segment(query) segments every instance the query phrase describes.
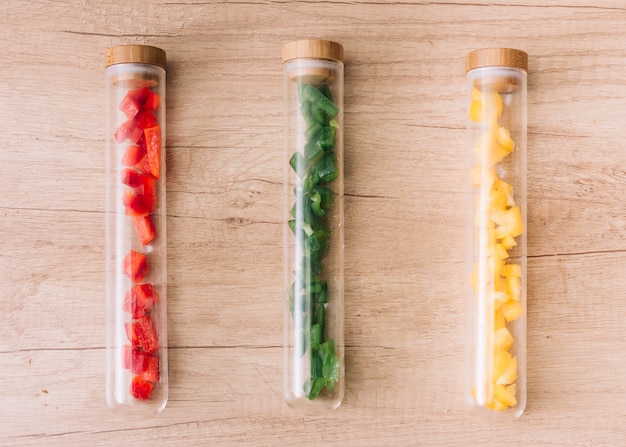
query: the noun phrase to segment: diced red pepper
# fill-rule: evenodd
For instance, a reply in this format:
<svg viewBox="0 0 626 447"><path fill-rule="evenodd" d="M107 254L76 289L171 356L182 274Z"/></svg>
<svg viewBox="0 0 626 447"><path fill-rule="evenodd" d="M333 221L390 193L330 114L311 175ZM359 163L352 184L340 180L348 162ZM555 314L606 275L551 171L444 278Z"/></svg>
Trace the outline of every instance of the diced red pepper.
<svg viewBox="0 0 626 447"><path fill-rule="evenodd" d="M123 368L129 370L131 369L133 356L133 349L131 345L124 345L123 348L123 353L122 351L123 356L122 361L123 359Z"/></svg>
<svg viewBox="0 0 626 447"><path fill-rule="evenodd" d="M124 113L129 120L133 119L137 114L141 108L142 104L138 102L137 98L133 97L129 94L127 94L119 105L119 109Z"/></svg>
<svg viewBox="0 0 626 447"><path fill-rule="evenodd" d="M137 143L143 135L142 129L140 129L136 126L135 121L131 119L121 124L116 131L114 136L117 142L121 144L123 142L127 139L134 143Z"/></svg>
<svg viewBox="0 0 626 447"><path fill-rule="evenodd" d="M149 398L154 386L151 382L144 380L140 375L135 375L131 383L130 391L133 397L137 399L144 400L150 399Z"/></svg>
<svg viewBox="0 0 626 447"><path fill-rule="evenodd" d="M122 159L122 163L126 166L136 167L142 161L146 155L146 150L145 146L135 145L129 145Z"/></svg>
<svg viewBox="0 0 626 447"><path fill-rule="evenodd" d="M130 341L133 347L138 346L138 340L136 334L134 330L134 324L132 323L125 323L125 328L128 340Z"/></svg>
<svg viewBox="0 0 626 447"><path fill-rule="evenodd" d="M138 236L143 246L150 244L156 237L156 230L153 222L150 216L133 216L133 219Z"/></svg>
<svg viewBox="0 0 626 447"><path fill-rule="evenodd" d="M150 110L142 109L135 118L135 122L137 127L142 130L148 128L153 127L157 122L157 118Z"/></svg>
<svg viewBox="0 0 626 447"><path fill-rule="evenodd" d="M127 215L134 216L147 216L152 210L147 197L139 193L136 190L128 189L124 191L123 202L125 206L125 211Z"/></svg>
<svg viewBox="0 0 626 447"><path fill-rule="evenodd" d="M148 96L150 92L149 88L147 86L136 89L130 90L129 90L126 97L130 97L140 105L140 107L144 105Z"/></svg>
<svg viewBox="0 0 626 447"><path fill-rule="evenodd" d="M144 181L142 178L144 176L135 170L126 168L122 172L122 177L121 181L126 185L135 188L141 187L144 185Z"/></svg>
<svg viewBox="0 0 626 447"><path fill-rule="evenodd" d="M160 97L156 92L150 91L148 95L144 104L144 108L148 110L152 110L155 111L159 108L160 102Z"/></svg>
<svg viewBox="0 0 626 447"><path fill-rule="evenodd" d="M140 374L143 379L152 382L159 382L160 375L159 364L159 356L149 355L151 356L144 356L144 359L142 367L143 369Z"/></svg>
<svg viewBox="0 0 626 447"><path fill-rule="evenodd" d="M144 129L147 151L147 157L150 167L150 171L153 176L158 179L160 174L161 143L161 132L160 125L156 124L155 126Z"/></svg>
<svg viewBox="0 0 626 447"><path fill-rule="evenodd" d="M123 200L126 210L126 214L132 216L146 216L152 212L156 205L156 181L150 176L141 174L130 169L125 169L122 173L122 182L132 187L134 189L128 189L124 191Z"/></svg>
<svg viewBox="0 0 626 447"><path fill-rule="evenodd" d="M137 252L131 249L126 256L123 261L123 270L126 275L134 282L140 282L147 274L149 269L146 257L144 254Z"/></svg>
<svg viewBox="0 0 626 447"><path fill-rule="evenodd" d="M160 373L159 368L159 357L157 356L145 354L140 349L129 345L124 345L124 354L123 367L135 374L140 375L142 379L152 382L159 382Z"/></svg>
<svg viewBox="0 0 626 447"><path fill-rule="evenodd" d="M145 353L150 354L156 352L159 348L159 343L156 331L154 327L152 319L149 315L145 315L137 321L133 323L134 328L133 329L138 341L138 345L142 348Z"/></svg>
<svg viewBox="0 0 626 447"><path fill-rule="evenodd" d="M156 290L152 284L136 284L126 294L123 306L124 311L132 313L133 319L138 319L142 317L158 302L160 298Z"/></svg>

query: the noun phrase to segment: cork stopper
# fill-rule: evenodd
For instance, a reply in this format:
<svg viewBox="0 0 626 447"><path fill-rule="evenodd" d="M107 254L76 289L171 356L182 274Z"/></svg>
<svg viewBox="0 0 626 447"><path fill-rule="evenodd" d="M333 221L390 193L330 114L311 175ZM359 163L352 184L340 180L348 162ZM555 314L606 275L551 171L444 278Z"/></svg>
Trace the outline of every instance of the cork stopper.
<svg viewBox="0 0 626 447"><path fill-rule="evenodd" d="M467 55L466 64L466 72L476 68L487 67L509 67L527 71L528 67L528 55L524 51L508 48L487 48L472 51Z"/></svg>
<svg viewBox="0 0 626 447"><path fill-rule="evenodd" d="M466 62L466 73L474 69L487 67L498 68L513 68L527 72L528 64L528 54L520 50L507 48L487 48L472 51L467 55ZM516 91L520 87L521 77L506 71L504 73L496 71L497 72L481 74L473 81L474 87L499 93L508 93Z"/></svg>
<svg viewBox="0 0 626 447"><path fill-rule="evenodd" d="M111 47L106 50L105 57L105 67L108 67L112 65L126 63L137 63L155 65L166 69L166 54L164 50L156 47L144 45L121 45L119 46Z"/></svg>
<svg viewBox="0 0 626 447"><path fill-rule="evenodd" d="M105 54L105 68L118 64L133 63L150 65L155 66L144 70L122 70L113 76L111 80L113 86L130 89L137 89L145 87L154 88L159 84L160 76L156 67L166 68L166 55L165 51L157 47L142 45L122 45L108 48Z"/></svg>
<svg viewBox="0 0 626 447"><path fill-rule="evenodd" d="M344 53L343 46L338 43L332 41L317 39L305 39L287 43L283 46L282 55L282 64L289 62L298 60L323 61L327 61L343 63L344 57ZM327 64L314 65L303 63L303 64L289 71L289 79L295 82L304 82L314 84L320 84L331 82L335 79L335 70L328 68Z"/></svg>
<svg viewBox="0 0 626 447"><path fill-rule="evenodd" d="M335 61L343 63L344 59L344 50L341 44L331 41L319 39L305 39L291 42L284 45L282 52L282 62L285 63L291 60L298 59L315 59Z"/></svg>

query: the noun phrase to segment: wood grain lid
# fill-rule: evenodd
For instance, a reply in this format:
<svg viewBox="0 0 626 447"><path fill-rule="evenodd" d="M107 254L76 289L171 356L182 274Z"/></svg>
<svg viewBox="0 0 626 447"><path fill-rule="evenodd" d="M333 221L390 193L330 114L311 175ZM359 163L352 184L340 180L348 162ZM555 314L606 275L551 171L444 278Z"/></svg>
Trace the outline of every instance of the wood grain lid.
<svg viewBox="0 0 626 447"><path fill-rule="evenodd" d="M284 45L282 51L282 63L297 59L316 59L329 60L343 63L344 59L344 53L343 46L336 42L319 39L305 39L290 42Z"/></svg>
<svg viewBox="0 0 626 447"><path fill-rule="evenodd" d="M108 67L112 65L124 63L137 63L155 65L166 69L166 54L164 50L156 47L144 45L121 45L119 46L111 47L106 50L105 57L105 67Z"/></svg>
<svg viewBox="0 0 626 447"><path fill-rule="evenodd" d="M527 71L528 67L528 55L524 51L508 48L486 48L472 51L467 55L466 62L466 72L476 68L487 67L509 67Z"/></svg>

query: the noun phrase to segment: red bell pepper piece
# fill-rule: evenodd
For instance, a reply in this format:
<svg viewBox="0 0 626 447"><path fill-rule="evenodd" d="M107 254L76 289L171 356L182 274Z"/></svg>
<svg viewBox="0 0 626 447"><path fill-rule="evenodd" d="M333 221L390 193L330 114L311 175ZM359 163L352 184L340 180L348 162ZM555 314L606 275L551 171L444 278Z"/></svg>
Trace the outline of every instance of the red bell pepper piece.
<svg viewBox="0 0 626 447"><path fill-rule="evenodd" d="M125 206L125 211L127 215L134 216L147 216L153 210L148 200L144 195L139 193L136 190L128 189L124 191L123 202Z"/></svg>
<svg viewBox="0 0 626 447"><path fill-rule="evenodd" d="M135 125L140 129L144 129L152 127L157 123L157 118L150 110L142 109L135 118Z"/></svg>
<svg viewBox="0 0 626 447"><path fill-rule="evenodd" d="M150 354L156 352L159 348L159 343L156 331L152 320L149 315L145 315L141 318L133 323L133 329L138 341L138 345L142 348L145 353Z"/></svg>
<svg viewBox="0 0 626 447"><path fill-rule="evenodd" d="M134 330L134 326L133 323L125 323L125 329L127 337L133 347L138 346L138 340Z"/></svg>
<svg viewBox="0 0 626 447"><path fill-rule="evenodd" d="M159 382L160 375L159 364L159 357L152 355L143 355L143 364L138 366L142 368L141 372L139 373L144 380L152 382Z"/></svg>
<svg viewBox="0 0 626 447"><path fill-rule="evenodd" d="M160 174L161 143L161 134L160 125L156 124L155 126L144 129L147 151L147 157L150 167L150 171L153 176L158 179Z"/></svg>
<svg viewBox="0 0 626 447"><path fill-rule="evenodd" d="M137 114L143 105L134 97L129 94L127 94L119 105L119 109L124 113L129 120L133 119Z"/></svg>
<svg viewBox="0 0 626 447"><path fill-rule="evenodd" d="M133 319L138 319L142 317L158 302L160 298L155 288L150 284L135 284L126 294L123 306L124 311L132 313Z"/></svg>
<svg viewBox="0 0 626 447"><path fill-rule="evenodd" d="M142 178L144 176L135 170L126 168L122 172L122 178L121 180L124 184L133 188L138 188L144 186L144 181Z"/></svg>
<svg viewBox="0 0 626 447"><path fill-rule="evenodd" d="M121 144L123 142L127 139L135 143L139 141L143 134L142 129L138 128L132 119L121 124L116 131L114 136L117 142Z"/></svg>
<svg viewBox="0 0 626 447"><path fill-rule="evenodd" d="M160 103L160 97L156 92L150 91L147 96L144 106L145 109L150 110L156 111L159 107Z"/></svg>
<svg viewBox="0 0 626 447"><path fill-rule="evenodd" d="M130 391L133 397L137 399L144 400L150 399L149 398L154 386L151 382L144 380L140 375L135 375L131 383Z"/></svg>
<svg viewBox="0 0 626 447"><path fill-rule="evenodd" d="M124 353L123 365L125 369L129 370L133 373L141 376L142 379L152 382L159 382L160 373L159 368L159 356L147 355L137 348L129 345L124 345Z"/></svg>
<svg viewBox="0 0 626 447"><path fill-rule="evenodd" d="M133 216L133 219L138 236L143 246L147 246L149 244L155 239L156 235L156 230L153 222L150 216Z"/></svg>
<svg viewBox="0 0 626 447"><path fill-rule="evenodd" d="M129 145L122 159L122 162L125 166L138 167L139 163L143 161L143 160L146 155L146 150L145 146L135 145ZM140 165L143 166L143 163Z"/></svg>
<svg viewBox="0 0 626 447"><path fill-rule="evenodd" d="M129 90L126 96L130 98L140 105L140 107L144 105L148 96L150 92L149 88L147 86L137 89Z"/></svg>
<svg viewBox="0 0 626 447"><path fill-rule="evenodd" d="M126 275L134 282L140 282L147 274L149 269L146 257L144 254L137 252L131 249L126 256L123 261L123 270Z"/></svg>
<svg viewBox="0 0 626 447"><path fill-rule="evenodd" d="M122 173L122 182L132 187L134 189L128 189L124 191L123 200L126 210L126 214L132 216L146 216L152 212L156 205L156 185L155 181L151 176L143 175L130 169L125 169Z"/></svg>
<svg viewBox="0 0 626 447"><path fill-rule="evenodd" d="M123 359L123 365L124 369L130 370L132 365L133 353L132 354L133 348L131 345L124 345L123 348L123 353L122 351L123 356L122 361Z"/></svg>

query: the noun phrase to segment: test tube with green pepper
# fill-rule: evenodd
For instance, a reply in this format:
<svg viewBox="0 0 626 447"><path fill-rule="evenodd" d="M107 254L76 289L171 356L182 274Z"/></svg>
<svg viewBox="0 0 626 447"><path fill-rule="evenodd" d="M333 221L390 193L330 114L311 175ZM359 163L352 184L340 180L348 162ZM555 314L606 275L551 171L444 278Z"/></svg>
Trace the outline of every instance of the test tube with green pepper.
<svg viewBox="0 0 626 447"><path fill-rule="evenodd" d="M284 301L284 395L288 405L306 414L318 414L333 410L340 405L344 394L344 363L343 310L344 278L343 255L344 251L343 176L343 48L339 43L323 40L300 40L286 44L283 49L284 84L285 88L284 211Z"/></svg>

